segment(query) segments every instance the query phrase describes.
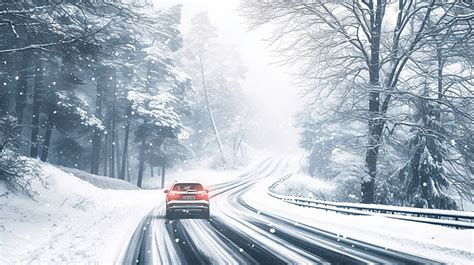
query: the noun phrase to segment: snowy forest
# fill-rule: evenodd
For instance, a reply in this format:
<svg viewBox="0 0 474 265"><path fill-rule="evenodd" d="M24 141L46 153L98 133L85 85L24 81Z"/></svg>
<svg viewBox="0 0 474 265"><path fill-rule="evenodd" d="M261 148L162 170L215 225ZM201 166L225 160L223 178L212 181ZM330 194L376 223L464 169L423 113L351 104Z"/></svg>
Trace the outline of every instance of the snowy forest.
<svg viewBox="0 0 474 265"><path fill-rule="evenodd" d="M318 1L275 2L271 1L244 1L242 8L253 28L269 24L274 26L270 41L277 52L284 55L280 63L295 65L298 85L302 86L308 104L297 116L297 123L303 130L300 144L309 154L309 174L324 178L336 178L344 188L344 200L433 208L457 209L456 200L464 198L472 201L474 165L473 43L473 7L471 1L406 1L350 1L333 5ZM353 189L360 185L360 192Z"/></svg>
<svg viewBox="0 0 474 265"><path fill-rule="evenodd" d="M0 5L0 120L0 178L14 189L31 193L29 182L39 175L34 159L99 175L130 181L140 187L145 177L166 176L166 168L206 159L214 168L231 169L246 163L248 146L246 142L250 108L241 87L247 70L236 47L218 41L218 32L205 11L195 14L186 33L181 28L181 4L151 10L149 1L34 1L3 1ZM351 1L335 4L313 1L240 1L239 12L251 29L269 27L268 44L279 64L292 66L295 90L302 91L305 105L296 111L294 125L300 129L300 147L306 151L308 174L315 178L336 181L340 191L335 200L447 209L460 209L459 200L472 201L474 164L473 44L472 31L473 8L471 1Z"/></svg>
<svg viewBox="0 0 474 265"><path fill-rule="evenodd" d="M80 169L94 174L133 181L140 187L144 176L164 175L167 167L190 160L212 159L216 168L230 168L240 163L244 155L245 100L239 91L239 82L245 74L245 67L239 63L239 54L234 48L212 41L219 36L205 13L196 14L192 27L184 37L180 29L181 6L177 5L150 12L147 1L4 1L0 4L1 24L1 42L0 46L1 74L0 108L1 120L1 142L0 177L14 188L29 191L27 177L35 177L35 168L29 157L62 166ZM216 124L225 130L220 133Z"/></svg>
<svg viewBox="0 0 474 265"><path fill-rule="evenodd" d="M473 237L474 225L474 6L472 0L45 0L0 0L0 264L375 264L471 264L474 259Z"/></svg>

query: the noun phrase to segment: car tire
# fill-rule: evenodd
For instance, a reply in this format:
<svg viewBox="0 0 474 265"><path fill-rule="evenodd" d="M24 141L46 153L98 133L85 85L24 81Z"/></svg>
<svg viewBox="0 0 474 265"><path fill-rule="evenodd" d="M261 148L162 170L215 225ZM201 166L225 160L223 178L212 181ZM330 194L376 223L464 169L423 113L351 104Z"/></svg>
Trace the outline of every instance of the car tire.
<svg viewBox="0 0 474 265"><path fill-rule="evenodd" d="M209 210L207 211L203 214L203 218L209 221L210 219L210 211Z"/></svg>
<svg viewBox="0 0 474 265"><path fill-rule="evenodd" d="M166 213L166 219L169 220L173 220L174 218L173 214L167 210Z"/></svg>

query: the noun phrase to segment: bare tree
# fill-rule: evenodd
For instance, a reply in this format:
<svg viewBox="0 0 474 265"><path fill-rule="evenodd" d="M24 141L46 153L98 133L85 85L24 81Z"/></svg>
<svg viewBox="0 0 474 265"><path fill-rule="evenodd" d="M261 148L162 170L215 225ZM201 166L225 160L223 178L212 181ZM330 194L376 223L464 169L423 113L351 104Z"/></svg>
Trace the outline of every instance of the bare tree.
<svg viewBox="0 0 474 265"><path fill-rule="evenodd" d="M384 145L384 134L387 130L388 113L393 104L394 95L400 91L399 81L414 53L426 45L428 39L448 24L456 23L456 18L450 17L452 10L463 3L456 1L424 1L402 0L395 1L377 0L358 0L339 3L331 3L324 1L292 1L288 2L268 1L243 1L242 12L250 21L252 29L269 23L275 28L273 36L270 40L276 49L288 57L284 62L298 65L304 78L314 88L330 94L337 90L341 91L340 104L345 104L355 97L365 97L367 105L364 109L360 109L360 102L351 105L359 116L352 118L366 121L368 132L366 136L365 161L366 174L361 180L361 197L363 203L373 203L375 196L375 183L380 150Z"/></svg>
<svg viewBox="0 0 474 265"><path fill-rule="evenodd" d="M201 73L201 80L206 102L206 107L209 117L210 122L214 133L221 157L222 161L223 168L226 169L228 167L224 152L222 143L216 123L214 117L213 111L211 107L209 97L209 93L207 87L205 75L205 70L203 62L202 53L200 52L198 56L199 58L199 62Z"/></svg>

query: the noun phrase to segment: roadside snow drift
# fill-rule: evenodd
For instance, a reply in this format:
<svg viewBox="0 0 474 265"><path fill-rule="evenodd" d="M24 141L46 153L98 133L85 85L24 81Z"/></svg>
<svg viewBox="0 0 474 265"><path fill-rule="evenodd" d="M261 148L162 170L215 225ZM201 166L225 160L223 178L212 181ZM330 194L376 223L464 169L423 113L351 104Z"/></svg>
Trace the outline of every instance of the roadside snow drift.
<svg viewBox="0 0 474 265"><path fill-rule="evenodd" d="M282 182L275 186L273 191L279 194L282 194L296 196L302 196L321 199L326 199L326 197L334 191L335 187L334 183L327 181L320 180L303 174L294 174Z"/></svg>
<svg viewBox="0 0 474 265"><path fill-rule="evenodd" d="M264 179L247 192L242 199L257 209L295 220L297 222L305 224L338 234L342 237L348 237L403 252L449 263L468 264L474 259L474 229L466 229L462 230L434 225L413 222L375 216L357 216L347 215L310 208L306 208L290 204L272 197L267 193L268 189L279 177Z"/></svg>
<svg viewBox="0 0 474 265"><path fill-rule="evenodd" d="M0 264L25 263L71 263L75 262L88 263L111 263L115 261L121 250L126 244L140 221L157 203L163 201L163 193L159 191L127 190L113 190L128 186L115 179L107 183L106 178L100 184L108 190L99 188L83 180L50 165L42 164L43 177L46 182L46 188L35 182L34 189L40 194L33 199L26 196L9 192L4 185L0 182Z"/></svg>

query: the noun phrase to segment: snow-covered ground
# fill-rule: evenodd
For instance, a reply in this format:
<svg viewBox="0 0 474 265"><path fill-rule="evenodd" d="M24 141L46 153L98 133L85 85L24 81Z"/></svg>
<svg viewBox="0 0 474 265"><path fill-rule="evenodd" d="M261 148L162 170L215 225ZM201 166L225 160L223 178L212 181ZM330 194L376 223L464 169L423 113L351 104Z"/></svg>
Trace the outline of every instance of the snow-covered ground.
<svg viewBox="0 0 474 265"><path fill-rule="evenodd" d="M127 182L106 177L100 177L77 170L65 168L58 168L48 164L41 164L42 177L46 183L46 188L36 182L32 188L40 194L33 199L21 194L15 194L8 191L4 185L0 182L0 264L25 263L73 263L78 262L85 263L111 263L117 260L142 218L155 207L164 201L164 192L155 189L160 185L160 177L151 178L145 177L145 188L156 190L142 190ZM202 181L206 186L231 180L240 175L242 171L219 171L204 169L194 169L185 171L179 170L172 172L167 177L167 186L175 180Z"/></svg>
<svg viewBox="0 0 474 265"><path fill-rule="evenodd" d="M36 183L33 188L40 194L33 199L20 194L14 194L6 190L5 186L0 186L0 264L24 263L22 264L41 263L49 264L56 263L92 262L111 263L115 260L119 250L126 244L139 222L159 201L163 201L163 193L158 191L128 190L116 190L129 184L112 180L107 183L107 179L101 180L102 189L50 165L42 164L43 176L46 182L46 188Z"/></svg>
<svg viewBox="0 0 474 265"><path fill-rule="evenodd" d="M26 196L9 192L4 186L0 186L0 264L24 263L113 263L123 254L124 248L144 216L157 206L164 202L164 193L160 190L133 190L129 183L107 178L100 178L78 171L74 171L80 178L48 164L41 164L46 187L35 183L34 188L39 194L34 200ZM269 196L267 192L269 186L286 174L298 171L299 166L293 161L286 159L273 159L268 163L257 161L241 171L220 171L201 169L171 172L167 179L167 186L174 180L197 180L209 185L225 182L241 176L252 177L252 174L242 174L242 172L255 172L255 176L268 175L268 177L259 182L244 195L243 199L257 209L295 220L295 225L302 223L339 234L342 237L349 237L396 250L450 263L468 263L474 259L474 230L461 230L426 224L391 219L378 216L349 216L315 209L298 207ZM297 174L286 181L279 192L288 192L300 190L307 192L330 192L332 187L324 182L309 180L307 176ZM222 212L228 213L229 201L213 201L215 210L221 205ZM159 185L159 176L145 181L146 188L153 188ZM272 229L279 229L276 224ZM318 188L312 190L311 186Z"/></svg>
<svg viewBox="0 0 474 265"><path fill-rule="evenodd" d="M86 181L99 188L105 189L120 190L140 190L137 186L129 182L113 178L102 176L95 175L76 169L64 167L59 167L62 171L73 174L74 176Z"/></svg>
<svg viewBox="0 0 474 265"><path fill-rule="evenodd" d="M470 263L474 258L474 230L460 230L439 226L372 216L351 216L309 208L305 208L289 204L268 195L267 190L278 178L269 178L259 183L244 196L244 200L254 207L286 217L308 225L337 233L342 237L348 237L361 240L392 249L450 263Z"/></svg>
<svg viewBox="0 0 474 265"><path fill-rule="evenodd" d="M274 187L273 191L279 194L309 197L316 198L324 200L335 188L334 184L330 182L317 179L311 177L307 175L297 173L291 176L285 180Z"/></svg>

